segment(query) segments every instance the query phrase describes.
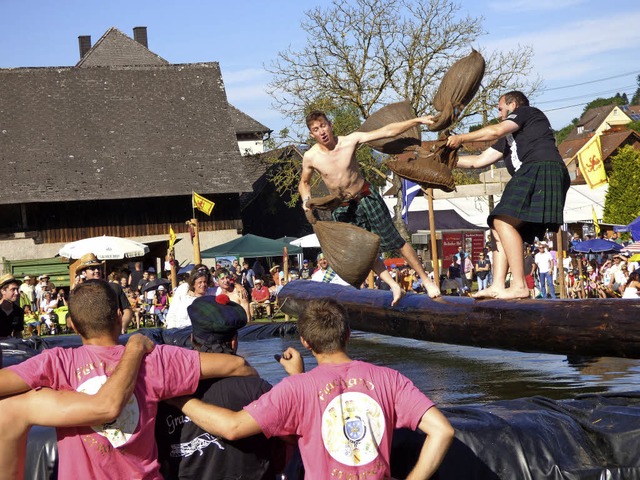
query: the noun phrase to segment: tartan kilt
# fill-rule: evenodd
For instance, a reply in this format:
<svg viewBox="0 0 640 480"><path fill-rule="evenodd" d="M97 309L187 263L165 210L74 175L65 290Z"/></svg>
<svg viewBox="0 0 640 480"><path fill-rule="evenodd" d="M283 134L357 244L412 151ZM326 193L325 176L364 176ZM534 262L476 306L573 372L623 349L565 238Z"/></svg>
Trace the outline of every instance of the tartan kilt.
<svg viewBox="0 0 640 480"><path fill-rule="evenodd" d="M496 216L505 216L517 219L524 223L517 228L522 237L523 241L531 243L535 237L542 238L546 230L556 232L563 222L563 211L567 192L570 185L570 180L568 172L564 163L553 161L542 161L522 165L507 184L500 201L488 218L488 225L493 228L493 221Z"/></svg>
<svg viewBox="0 0 640 480"><path fill-rule="evenodd" d="M332 216L335 221L343 222L352 224L369 231L379 236L381 241L380 247L383 252L400 249L406 242L394 226L388 209L381 196L373 187L370 195L363 197L358 201L351 201L348 205L338 207L332 212Z"/></svg>

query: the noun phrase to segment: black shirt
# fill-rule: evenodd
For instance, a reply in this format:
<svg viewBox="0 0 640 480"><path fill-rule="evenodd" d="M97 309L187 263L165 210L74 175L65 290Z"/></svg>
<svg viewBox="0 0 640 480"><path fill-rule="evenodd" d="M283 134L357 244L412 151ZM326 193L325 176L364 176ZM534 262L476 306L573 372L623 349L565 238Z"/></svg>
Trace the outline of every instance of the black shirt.
<svg viewBox="0 0 640 480"><path fill-rule="evenodd" d="M502 152L505 165L511 176L519 169L522 164L543 161L554 161L563 162L556 146L556 142L550 122L543 112L534 107L526 106L519 106L505 119L515 122L520 127L517 131L498 140L491 148Z"/></svg>
<svg viewBox="0 0 640 480"><path fill-rule="evenodd" d="M284 456L278 449L281 443L278 439L268 439L262 434L232 442L212 435L201 429L180 411L162 401L158 406L158 412L156 422L156 437L162 472L166 479L205 479L209 480L238 479L273 479L276 473L271 460L273 456ZM194 396L207 403L224 407L238 411L271 389L271 385L262 379L255 377L230 377L222 379L210 379L201 381Z"/></svg>
<svg viewBox="0 0 640 480"><path fill-rule="evenodd" d="M24 319L24 311L13 302L6 300L0 304L0 337L8 337L23 331ZM6 308L10 305L9 313L5 312L4 308Z"/></svg>

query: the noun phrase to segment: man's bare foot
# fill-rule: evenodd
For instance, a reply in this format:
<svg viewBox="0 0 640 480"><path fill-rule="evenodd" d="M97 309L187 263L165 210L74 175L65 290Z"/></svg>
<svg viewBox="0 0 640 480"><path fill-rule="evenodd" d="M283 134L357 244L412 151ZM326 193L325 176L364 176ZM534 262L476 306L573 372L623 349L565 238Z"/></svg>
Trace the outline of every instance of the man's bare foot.
<svg viewBox="0 0 640 480"><path fill-rule="evenodd" d="M391 306L395 306L405 294L404 290L398 285L396 284L396 285L391 287L391 291L393 295L393 299L391 305Z"/></svg>
<svg viewBox="0 0 640 480"><path fill-rule="evenodd" d="M472 295L473 298L480 299L493 298L497 298L500 293L506 290L504 289L500 289L493 286L491 286L478 292Z"/></svg>
<svg viewBox="0 0 640 480"><path fill-rule="evenodd" d="M430 281L424 284L426 291L430 298L436 298L441 296L441 292L437 285L432 281L430 279Z"/></svg>
<svg viewBox="0 0 640 480"><path fill-rule="evenodd" d="M530 299L530 291L525 287L520 289L513 288L509 288L502 291L498 293L495 298L502 299Z"/></svg>

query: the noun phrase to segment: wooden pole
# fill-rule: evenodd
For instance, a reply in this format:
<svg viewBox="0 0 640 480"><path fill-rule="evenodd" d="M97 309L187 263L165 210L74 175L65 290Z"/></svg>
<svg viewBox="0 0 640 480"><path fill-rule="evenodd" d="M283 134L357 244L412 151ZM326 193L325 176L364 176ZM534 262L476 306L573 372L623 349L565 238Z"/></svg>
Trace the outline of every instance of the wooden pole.
<svg viewBox="0 0 640 480"><path fill-rule="evenodd" d="M201 258L199 241L199 237L198 222L196 218L192 218L190 222L194 230L193 246L194 250L194 264L201 264Z"/></svg>
<svg viewBox="0 0 640 480"><path fill-rule="evenodd" d="M430 235L431 243L431 257L433 266L434 280L439 289L440 285L437 244L435 221L435 216L433 206L433 189L428 187L427 192L429 214Z"/></svg>
<svg viewBox="0 0 640 480"><path fill-rule="evenodd" d="M556 245L558 245L556 259L558 271L558 277L560 292L560 298L563 299L567 298L564 269L565 248L565 244L563 236L562 227L560 227L556 234Z"/></svg>
<svg viewBox="0 0 640 480"><path fill-rule="evenodd" d="M288 247L284 246L283 249L283 263L284 281L283 286L289 283L289 266L288 251ZM289 321L290 318L288 314L285 314L285 321Z"/></svg>

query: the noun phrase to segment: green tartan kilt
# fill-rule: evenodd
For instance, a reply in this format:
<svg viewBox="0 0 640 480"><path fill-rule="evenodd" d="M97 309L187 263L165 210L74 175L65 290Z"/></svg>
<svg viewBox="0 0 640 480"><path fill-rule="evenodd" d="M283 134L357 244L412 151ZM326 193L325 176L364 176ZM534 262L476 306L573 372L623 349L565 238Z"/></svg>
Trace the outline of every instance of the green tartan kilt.
<svg viewBox="0 0 640 480"><path fill-rule="evenodd" d="M388 209L382 198L376 190L372 187L370 195L362 198L358 201L351 201L348 205L338 207L332 212L332 216L335 221L343 222L352 224L369 231L379 236L381 243L380 247L383 252L400 249L406 242L394 226Z"/></svg>
<svg viewBox="0 0 640 480"><path fill-rule="evenodd" d="M570 179L566 166L562 163L554 161L543 161L523 164L507 184L500 201L488 218L488 225L493 228L493 221L496 216L505 216L517 219L524 223L517 229L525 242L531 243L535 237L542 238L546 230L556 232L563 222L563 213L567 191L570 185Z"/></svg>

